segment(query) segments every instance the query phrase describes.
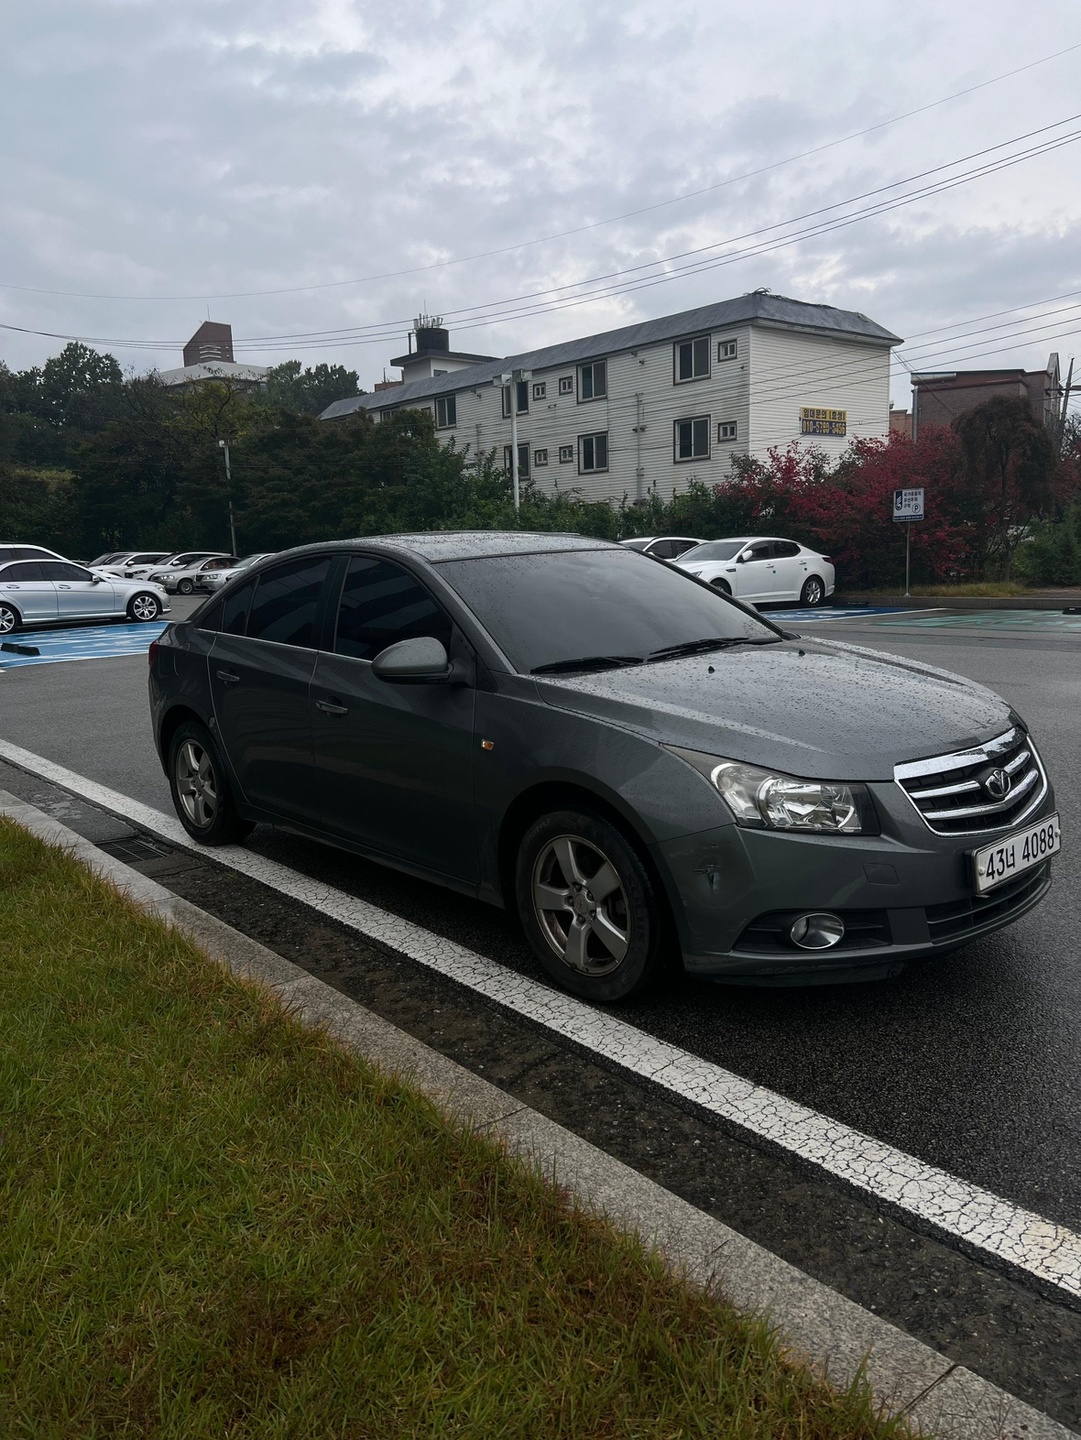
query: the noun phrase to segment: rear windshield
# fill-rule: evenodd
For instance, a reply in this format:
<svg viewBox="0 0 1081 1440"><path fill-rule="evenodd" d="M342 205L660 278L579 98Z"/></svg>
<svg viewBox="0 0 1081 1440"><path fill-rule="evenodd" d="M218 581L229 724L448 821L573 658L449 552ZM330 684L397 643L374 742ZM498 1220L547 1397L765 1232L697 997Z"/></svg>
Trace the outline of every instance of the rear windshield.
<svg viewBox="0 0 1081 1440"><path fill-rule="evenodd" d="M744 548L747 542L743 540L722 540L696 545L685 551L679 557L681 564L694 561L706 562L727 560L732 558Z"/></svg>
<svg viewBox="0 0 1081 1440"><path fill-rule="evenodd" d="M482 558L440 563L439 571L476 615L517 669L525 672L587 656L619 655L643 658L665 647L711 638L777 639L777 632L684 573L622 547L606 549Z"/></svg>

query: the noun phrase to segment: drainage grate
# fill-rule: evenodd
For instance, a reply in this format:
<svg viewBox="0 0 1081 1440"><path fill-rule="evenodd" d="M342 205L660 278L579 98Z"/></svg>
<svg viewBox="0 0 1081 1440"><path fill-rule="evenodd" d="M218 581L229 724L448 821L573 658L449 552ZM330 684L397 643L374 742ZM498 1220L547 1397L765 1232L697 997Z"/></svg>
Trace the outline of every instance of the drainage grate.
<svg viewBox="0 0 1081 1440"><path fill-rule="evenodd" d="M113 858L132 863L137 863L166 856L173 852L141 837L134 837L130 839L99 843L98 848Z"/></svg>

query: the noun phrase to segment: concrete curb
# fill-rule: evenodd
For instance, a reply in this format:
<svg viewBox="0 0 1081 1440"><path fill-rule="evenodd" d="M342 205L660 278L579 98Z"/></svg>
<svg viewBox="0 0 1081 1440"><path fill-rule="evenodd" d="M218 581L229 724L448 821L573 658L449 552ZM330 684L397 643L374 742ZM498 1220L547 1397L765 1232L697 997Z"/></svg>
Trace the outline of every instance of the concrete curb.
<svg viewBox="0 0 1081 1440"><path fill-rule="evenodd" d="M35 808L0 789L0 812L45 842L70 854L144 910L187 935L215 960L241 978L268 987L302 1024L323 1028L340 1043L414 1086L460 1122L501 1137L510 1150L574 1193L581 1205L640 1235L693 1282L721 1292L742 1311L768 1315L794 1352L840 1387L862 1372L887 1413L906 1415L918 1428L947 1440L1069 1440L1075 1433L859 1306L567 1130L371 1012L288 961L121 862Z"/></svg>

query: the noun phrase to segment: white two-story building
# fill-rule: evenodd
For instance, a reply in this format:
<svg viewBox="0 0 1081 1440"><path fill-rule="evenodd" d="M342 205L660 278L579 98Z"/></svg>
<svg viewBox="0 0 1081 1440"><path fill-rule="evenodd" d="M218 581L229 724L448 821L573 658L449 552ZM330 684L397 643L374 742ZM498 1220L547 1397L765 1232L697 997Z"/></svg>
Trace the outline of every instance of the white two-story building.
<svg viewBox="0 0 1081 1440"><path fill-rule="evenodd" d="M324 421L340 420L363 408L379 421L406 407L429 410L441 437L478 456L494 450L510 470L512 425L517 429L519 474L547 490L577 490L585 499L641 500L652 490L665 500L693 479L715 484L728 478L734 455L765 456L769 448L803 440L836 457L855 438L886 438L889 433L889 352L901 339L862 314L755 291L738 298L514 356L486 360L450 351L448 334L436 320L417 330L417 352L400 358L405 383L336 402L321 414Z"/></svg>

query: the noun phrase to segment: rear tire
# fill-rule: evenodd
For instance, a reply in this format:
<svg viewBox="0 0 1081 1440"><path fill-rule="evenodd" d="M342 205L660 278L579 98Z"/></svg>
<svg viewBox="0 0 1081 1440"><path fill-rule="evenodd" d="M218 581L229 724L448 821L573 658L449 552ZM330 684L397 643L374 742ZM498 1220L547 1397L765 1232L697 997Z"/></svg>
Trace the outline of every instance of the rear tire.
<svg viewBox="0 0 1081 1440"><path fill-rule="evenodd" d="M157 596L147 592L140 592L131 598L127 605L127 615L133 622L147 623L156 620L162 614L162 603Z"/></svg>
<svg viewBox="0 0 1081 1440"><path fill-rule="evenodd" d="M614 1003L640 994L656 982L663 970L668 928L655 883L628 839L607 820L589 810L564 810L542 816L528 828L519 846L515 878L516 905L525 934L544 969L563 988L597 1003Z"/></svg>
<svg viewBox="0 0 1081 1440"><path fill-rule="evenodd" d="M800 598L800 605L807 607L816 607L822 605L826 597L824 583L817 575L807 578L802 588Z"/></svg>
<svg viewBox="0 0 1081 1440"><path fill-rule="evenodd" d="M19 630L21 622L20 617L13 607L5 603L0 603L0 637L5 637Z"/></svg>
<svg viewBox="0 0 1081 1440"><path fill-rule="evenodd" d="M235 805L220 753L208 730L197 722L186 722L178 727L170 743L168 757L168 776L174 807L185 830L199 843L209 846L237 843L251 832L253 824L240 816Z"/></svg>

